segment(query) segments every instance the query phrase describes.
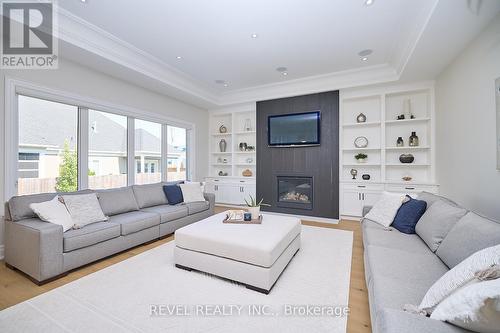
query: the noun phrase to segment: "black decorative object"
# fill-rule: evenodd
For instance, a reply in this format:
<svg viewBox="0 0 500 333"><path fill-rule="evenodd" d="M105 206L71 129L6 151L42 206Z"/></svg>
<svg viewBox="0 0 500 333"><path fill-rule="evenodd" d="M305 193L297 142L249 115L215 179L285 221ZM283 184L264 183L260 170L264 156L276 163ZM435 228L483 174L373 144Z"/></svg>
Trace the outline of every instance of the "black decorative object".
<svg viewBox="0 0 500 333"><path fill-rule="evenodd" d="M412 154L404 154L400 155L399 159L401 163L407 163L405 164L413 163L415 158L414 157Z"/></svg>
<svg viewBox="0 0 500 333"><path fill-rule="evenodd" d="M239 150L242 151L246 151L248 147L247 143L243 142L239 143Z"/></svg>
<svg viewBox="0 0 500 333"><path fill-rule="evenodd" d="M398 147L404 147L404 141L402 137L398 137L396 145Z"/></svg>
<svg viewBox="0 0 500 333"><path fill-rule="evenodd" d="M357 123L365 123L367 119L365 115L362 113L361 113L357 116L356 121L357 119Z"/></svg>
<svg viewBox="0 0 500 333"><path fill-rule="evenodd" d="M363 174L362 177L363 180L370 180L371 176L368 174Z"/></svg>

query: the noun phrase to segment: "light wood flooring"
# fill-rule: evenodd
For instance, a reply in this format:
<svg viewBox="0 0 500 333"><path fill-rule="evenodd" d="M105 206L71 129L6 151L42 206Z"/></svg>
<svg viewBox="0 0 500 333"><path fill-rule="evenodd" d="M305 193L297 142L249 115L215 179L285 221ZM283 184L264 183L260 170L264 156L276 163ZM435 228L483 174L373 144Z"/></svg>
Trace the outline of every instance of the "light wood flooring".
<svg viewBox="0 0 500 333"><path fill-rule="evenodd" d="M137 247L113 256L88 265L71 272L66 276L54 281L41 286L37 286L25 276L16 271L7 268L1 260L0 265L0 310L11 306L73 281L79 278L92 273L173 240L173 235L166 238ZM311 226L337 229L353 231L354 237L349 299L350 314L348 320L348 333L362 333L371 332L367 287L365 282L364 271L362 236L361 230L359 222L353 221L343 220L338 224L329 224L302 220L302 224ZM225 210L225 208L220 207L216 207L216 213Z"/></svg>

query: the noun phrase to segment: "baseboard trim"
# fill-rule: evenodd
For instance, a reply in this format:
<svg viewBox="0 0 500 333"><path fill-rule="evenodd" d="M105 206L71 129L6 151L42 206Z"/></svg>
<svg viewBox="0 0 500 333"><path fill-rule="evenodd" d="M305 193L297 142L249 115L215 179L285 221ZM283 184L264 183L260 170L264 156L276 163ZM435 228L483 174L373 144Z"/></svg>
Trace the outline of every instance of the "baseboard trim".
<svg viewBox="0 0 500 333"><path fill-rule="evenodd" d="M4 245L0 245L0 260L3 260L4 258Z"/></svg>
<svg viewBox="0 0 500 333"><path fill-rule="evenodd" d="M317 222L333 224L338 224L340 220L336 219L328 218L311 216L292 214L281 213L273 212L263 211L263 213L271 215L286 216L294 216L299 218L302 220Z"/></svg>

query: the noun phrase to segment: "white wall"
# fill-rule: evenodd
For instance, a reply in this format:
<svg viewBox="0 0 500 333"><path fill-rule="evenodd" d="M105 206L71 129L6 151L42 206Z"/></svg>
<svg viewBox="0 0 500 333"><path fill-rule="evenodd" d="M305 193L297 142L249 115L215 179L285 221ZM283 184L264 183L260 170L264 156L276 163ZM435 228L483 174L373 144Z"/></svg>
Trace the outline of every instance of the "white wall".
<svg viewBox="0 0 500 333"><path fill-rule="evenodd" d="M58 70L1 70L0 75L0 187L0 200L2 204L0 210L0 257L2 256L3 232L3 222L1 218L4 212L3 204L6 200L4 196L5 181L4 176L5 147L4 143L5 113L5 77L28 81L43 86L118 105L130 107L148 112L158 113L166 116L195 124L195 158L196 162L195 169L196 178L200 179L206 176L208 160L208 144L206 139L208 135L208 111L199 108L179 101L164 95L152 92L142 88L82 66L64 59L60 59Z"/></svg>
<svg viewBox="0 0 500 333"><path fill-rule="evenodd" d="M440 192L468 208L500 221L500 172L496 168L496 135L495 78L500 77L500 14L437 78L436 85L437 178L441 185Z"/></svg>

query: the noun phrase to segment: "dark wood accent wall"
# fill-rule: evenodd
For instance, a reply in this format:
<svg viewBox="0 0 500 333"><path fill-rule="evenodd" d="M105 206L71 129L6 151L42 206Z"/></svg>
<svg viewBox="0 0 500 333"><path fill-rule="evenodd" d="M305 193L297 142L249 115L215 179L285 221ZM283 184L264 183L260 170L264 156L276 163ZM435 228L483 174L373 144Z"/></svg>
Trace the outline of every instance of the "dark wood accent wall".
<svg viewBox="0 0 500 333"><path fill-rule="evenodd" d="M322 93L257 102L257 172L256 185L258 199L263 198L265 203L270 203L272 207L261 207L266 211L331 218L339 218L339 91L331 91ZM268 116L273 115L305 112L321 110L321 142L320 146L302 147L273 148L268 147L267 134L267 124ZM312 176L314 189L312 210L297 209L277 207L277 181L275 177L279 175Z"/></svg>

